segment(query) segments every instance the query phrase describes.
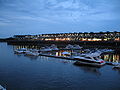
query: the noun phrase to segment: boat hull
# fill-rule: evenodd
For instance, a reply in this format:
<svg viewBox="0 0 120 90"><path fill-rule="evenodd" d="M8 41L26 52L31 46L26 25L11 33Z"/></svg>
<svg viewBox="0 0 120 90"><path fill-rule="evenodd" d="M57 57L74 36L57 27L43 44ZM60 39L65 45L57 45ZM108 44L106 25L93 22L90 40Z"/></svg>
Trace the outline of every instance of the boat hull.
<svg viewBox="0 0 120 90"><path fill-rule="evenodd" d="M100 63L102 64L98 63L93 62L95 63L90 62L92 63L88 62L81 61L77 61L73 64L78 65L82 65L87 66L100 67L101 67L105 65L105 63Z"/></svg>

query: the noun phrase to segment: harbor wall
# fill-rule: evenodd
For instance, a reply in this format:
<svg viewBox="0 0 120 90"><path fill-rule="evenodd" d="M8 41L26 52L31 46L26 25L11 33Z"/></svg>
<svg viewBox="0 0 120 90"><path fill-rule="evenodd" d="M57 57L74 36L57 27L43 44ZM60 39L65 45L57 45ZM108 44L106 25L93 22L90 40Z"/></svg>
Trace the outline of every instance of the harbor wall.
<svg viewBox="0 0 120 90"><path fill-rule="evenodd" d="M94 46L101 47L106 47L110 48L108 47L116 48L120 48L120 42L116 41L47 41L33 40L9 40L6 42L10 45L38 45L42 46L47 45L56 44L58 46L64 46L69 44L73 45L76 44L81 46L85 46L94 47Z"/></svg>

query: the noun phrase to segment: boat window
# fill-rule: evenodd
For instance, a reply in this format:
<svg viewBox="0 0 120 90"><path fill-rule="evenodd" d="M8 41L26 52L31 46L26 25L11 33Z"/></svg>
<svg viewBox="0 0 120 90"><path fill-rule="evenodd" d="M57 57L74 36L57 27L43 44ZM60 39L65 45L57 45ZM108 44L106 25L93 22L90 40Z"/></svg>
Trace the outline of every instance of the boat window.
<svg viewBox="0 0 120 90"><path fill-rule="evenodd" d="M92 57L96 60L98 60L97 57Z"/></svg>
<svg viewBox="0 0 120 90"><path fill-rule="evenodd" d="M85 55L80 55L81 57L85 57Z"/></svg>
<svg viewBox="0 0 120 90"><path fill-rule="evenodd" d="M90 59L92 58L89 57L84 57Z"/></svg>

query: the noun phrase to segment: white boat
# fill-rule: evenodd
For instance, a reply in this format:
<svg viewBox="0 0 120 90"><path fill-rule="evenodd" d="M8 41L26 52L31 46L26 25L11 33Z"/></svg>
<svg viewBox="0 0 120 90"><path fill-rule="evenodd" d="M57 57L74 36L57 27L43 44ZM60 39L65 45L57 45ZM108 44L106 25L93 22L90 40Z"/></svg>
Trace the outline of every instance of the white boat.
<svg viewBox="0 0 120 90"><path fill-rule="evenodd" d="M73 45L69 44L64 48L67 49L80 49L83 48L78 45Z"/></svg>
<svg viewBox="0 0 120 90"><path fill-rule="evenodd" d="M42 47L40 51L44 52L45 51L46 52L51 51L53 50L49 47Z"/></svg>
<svg viewBox="0 0 120 90"><path fill-rule="evenodd" d="M27 50L22 53L26 53L24 54L31 52L28 50Z"/></svg>
<svg viewBox="0 0 120 90"><path fill-rule="evenodd" d="M25 48L20 48L22 49L18 49L14 50L14 52L19 54L24 53L28 50Z"/></svg>
<svg viewBox="0 0 120 90"><path fill-rule="evenodd" d="M55 52L55 50L59 50L55 44L52 44L50 47L50 49L54 50Z"/></svg>
<svg viewBox="0 0 120 90"><path fill-rule="evenodd" d="M67 49L74 49L74 46L70 44L69 44L64 48Z"/></svg>
<svg viewBox="0 0 120 90"><path fill-rule="evenodd" d="M114 50L110 49L101 49L100 51L104 53L107 52L114 52Z"/></svg>
<svg viewBox="0 0 120 90"><path fill-rule="evenodd" d="M6 90L6 88L5 88L0 85L0 90Z"/></svg>
<svg viewBox="0 0 120 90"><path fill-rule="evenodd" d="M29 51L34 52L38 52L40 50L34 49L29 49Z"/></svg>
<svg viewBox="0 0 120 90"><path fill-rule="evenodd" d="M19 49L15 50L14 49L14 53L20 54L24 52L23 51Z"/></svg>
<svg viewBox="0 0 120 90"><path fill-rule="evenodd" d="M56 47L50 49L54 50L52 51L60 50Z"/></svg>
<svg viewBox="0 0 120 90"><path fill-rule="evenodd" d="M104 65L105 65L105 61L97 57L100 55L96 53L91 53L93 54L83 54L85 55L81 54L80 56L73 56L74 59L79 60L75 62L75 64L80 65L85 65L96 66L100 67Z"/></svg>
<svg viewBox="0 0 120 90"><path fill-rule="evenodd" d="M70 55L70 53L65 51L61 53L64 55Z"/></svg>
<svg viewBox="0 0 120 90"><path fill-rule="evenodd" d="M74 45L74 47L72 48L76 49L80 49L83 48L78 45Z"/></svg>
<svg viewBox="0 0 120 90"><path fill-rule="evenodd" d="M32 56L39 56L39 53L37 52L33 52L29 51L28 53L27 51L25 55Z"/></svg>
<svg viewBox="0 0 120 90"><path fill-rule="evenodd" d="M106 64L115 66L119 64L118 62L112 62L106 61Z"/></svg>

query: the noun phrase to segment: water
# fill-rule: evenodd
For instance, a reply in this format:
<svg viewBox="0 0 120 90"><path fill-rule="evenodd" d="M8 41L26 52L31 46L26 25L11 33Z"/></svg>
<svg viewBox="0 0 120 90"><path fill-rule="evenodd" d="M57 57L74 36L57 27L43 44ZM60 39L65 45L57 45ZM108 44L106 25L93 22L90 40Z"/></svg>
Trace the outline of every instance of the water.
<svg viewBox="0 0 120 90"><path fill-rule="evenodd" d="M113 71L112 66L106 65L101 68L87 67L82 66L77 66L73 65L74 61L70 60L65 60L56 58L40 56L38 57L27 57L23 55L18 55L14 54L13 50L13 46L8 45L5 43L0 43L0 84L5 87L9 90L120 90L120 84L119 86L120 80L120 71L118 70L114 70ZM118 56L120 57L119 53Z"/></svg>

